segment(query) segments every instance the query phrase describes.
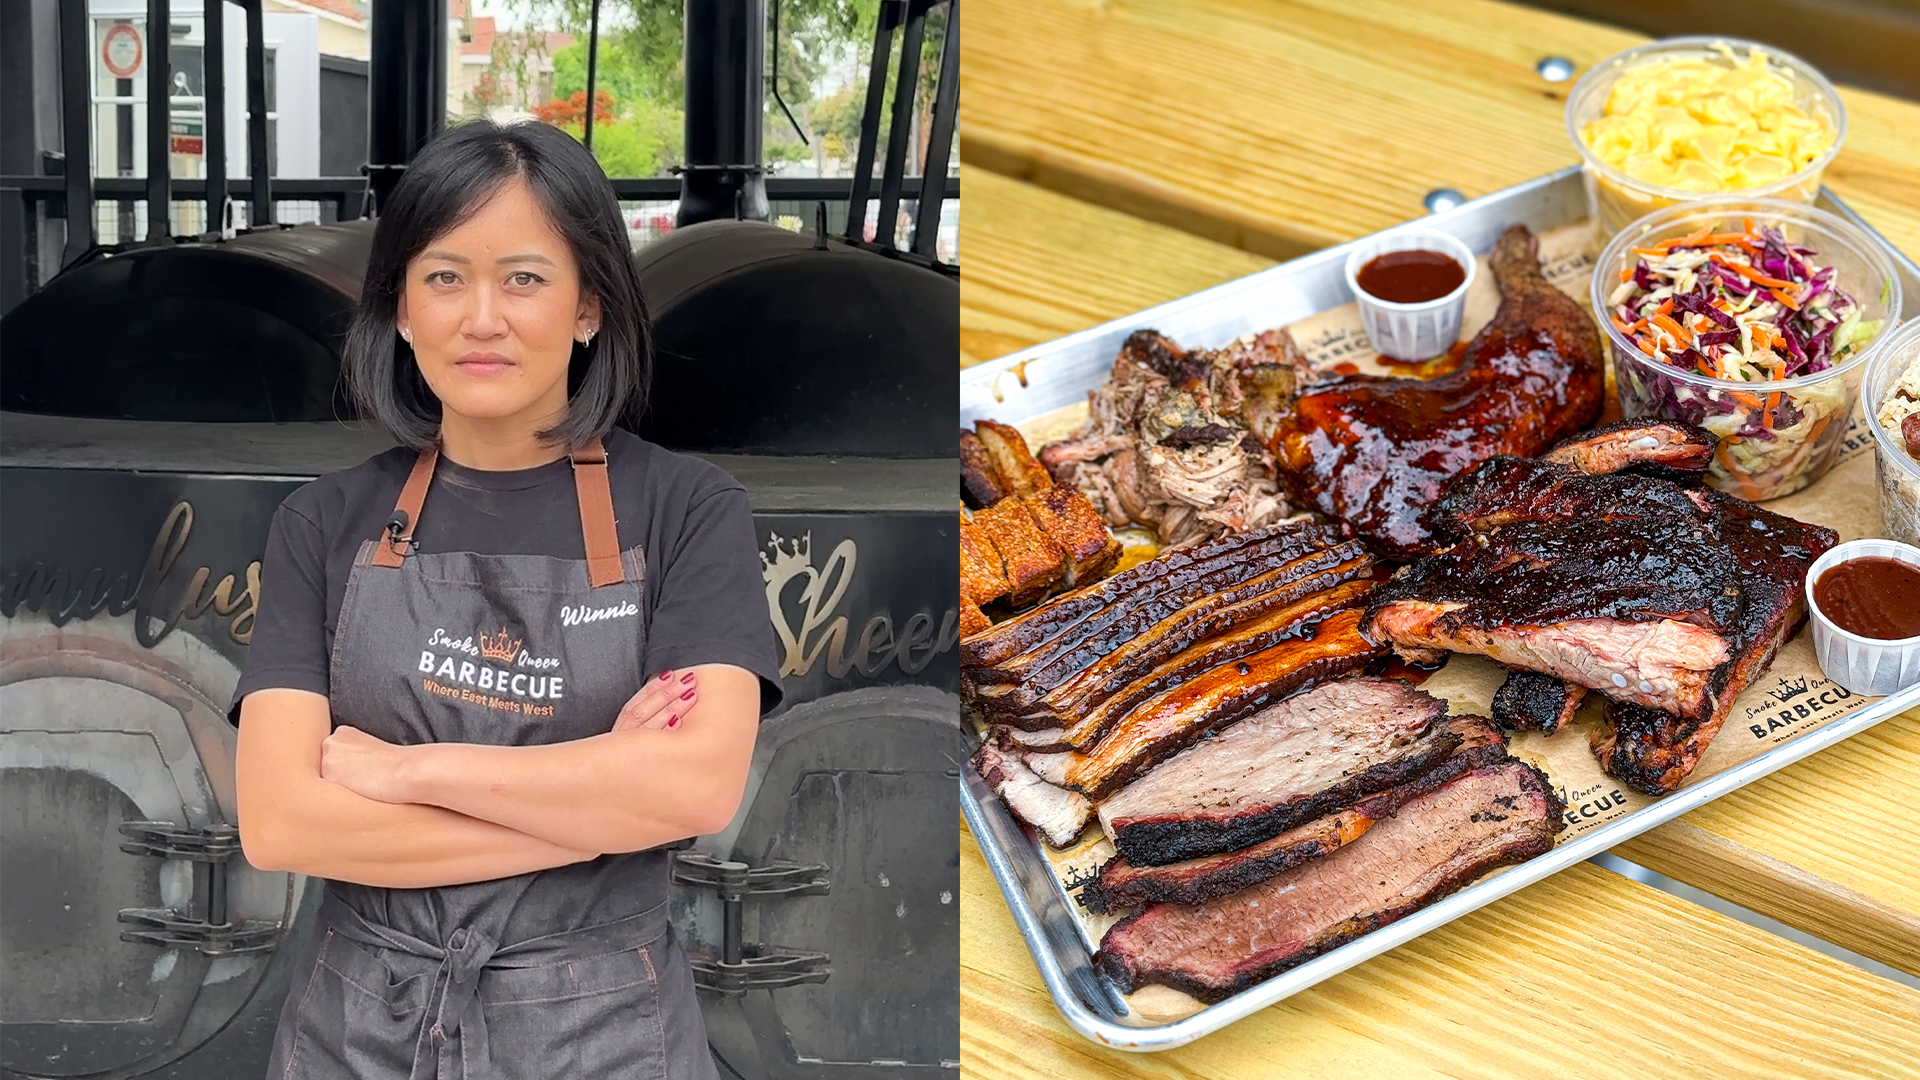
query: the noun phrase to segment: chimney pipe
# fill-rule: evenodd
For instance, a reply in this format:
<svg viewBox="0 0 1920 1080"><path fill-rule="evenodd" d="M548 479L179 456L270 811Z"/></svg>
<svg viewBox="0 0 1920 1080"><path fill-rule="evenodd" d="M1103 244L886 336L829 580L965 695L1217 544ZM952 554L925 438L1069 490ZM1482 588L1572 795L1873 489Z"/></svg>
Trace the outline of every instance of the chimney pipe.
<svg viewBox="0 0 1920 1080"><path fill-rule="evenodd" d="M681 169L681 197L675 225L730 218L766 220L769 215L763 168L763 111L766 13L764 0L685 0L685 164Z"/></svg>

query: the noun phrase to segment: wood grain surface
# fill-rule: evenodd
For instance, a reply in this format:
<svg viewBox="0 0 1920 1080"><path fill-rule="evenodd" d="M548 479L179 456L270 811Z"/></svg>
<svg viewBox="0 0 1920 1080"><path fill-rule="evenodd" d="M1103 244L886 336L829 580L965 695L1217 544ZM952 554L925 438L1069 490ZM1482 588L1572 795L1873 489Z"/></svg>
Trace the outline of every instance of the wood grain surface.
<svg viewBox="0 0 1920 1080"><path fill-rule="evenodd" d="M1587 864L1577 865L1185 1047L1150 1055L1108 1051L1067 1028L1050 1001L977 847L961 825L961 1071L968 1078L1291 1078L1295 1080L1476 1080L1682 1076L1695 1080L1911 1080L1920 1054L1920 993Z"/></svg>
<svg viewBox="0 0 1920 1080"><path fill-rule="evenodd" d="M1424 193L1443 186L1478 196L1579 161L1564 125L1564 99L1573 82L1547 83L1534 69L1544 56L1566 57L1581 71L1644 38L1548 12L1482 0L1020 0L978 0L971 9L963 46L962 159L972 164L1254 253L1281 259L1393 225L1421 213ZM1909 252L1919 251L1920 107L1885 96L1842 89L1851 122L1845 145L1825 176L1828 184L1874 225Z"/></svg>

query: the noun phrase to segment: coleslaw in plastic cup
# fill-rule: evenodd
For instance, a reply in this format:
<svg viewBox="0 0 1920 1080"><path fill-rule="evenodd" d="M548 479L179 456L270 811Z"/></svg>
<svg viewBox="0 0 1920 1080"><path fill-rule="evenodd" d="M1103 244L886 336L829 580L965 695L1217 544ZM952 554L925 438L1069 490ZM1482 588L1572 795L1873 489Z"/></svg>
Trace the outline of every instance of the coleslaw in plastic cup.
<svg viewBox="0 0 1920 1080"><path fill-rule="evenodd" d="M1625 418L1647 416L1699 425L1722 439L1705 477L1708 485L1750 501L1764 501L1797 491L1824 475L1840 451L1866 365L1898 323L1902 300L1899 280L1885 251L1859 229L1829 212L1783 199L1720 199L1684 204L1650 214L1616 234L1596 264L1590 290L1594 313L1612 348L1619 398Z"/></svg>
<svg viewBox="0 0 1920 1080"><path fill-rule="evenodd" d="M1690 200L1713 196L1774 197L1812 203L1817 196L1824 171L1844 141L1848 125L1845 108L1834 86L1810 64L1772 47L1735 38L1700 36L1662 39L1615 55L1593 66L1570 91L1565 110L1567 132L1583 159L1586 187L1602 235L1609 235L1645 213ZM1791 161L1783 165L1714 127L1695 124L1680 111L1646 120L1647 132L1661 145L1637 148L1672 182L1664 183L1633 174L1640 169L1609 162L1606 158L1633 160L1634 154L1597 152L1586 136L1595 124L1609 119L1609 105L1623 77L1665 62L1735 70L1748 63L1760 69L1753 77L1785 81L1785 96L1826 135L1826 145L1815 153L1790 153ZM1683 104L1698 120L1731 119L1721 111L1728 95L1715 91ZM1698 176L1682 176L1669 168L1676 164L1710 164L1742 180L1737 185L1707 180L1703 168ZM1673 102L1684 96L1679 89L1661 88L1660 94L1641 94L1630 107L1647 108L1652 101ZM1770 116L1761 126L1769 136L1781 127L1779 118Z"/></svg>

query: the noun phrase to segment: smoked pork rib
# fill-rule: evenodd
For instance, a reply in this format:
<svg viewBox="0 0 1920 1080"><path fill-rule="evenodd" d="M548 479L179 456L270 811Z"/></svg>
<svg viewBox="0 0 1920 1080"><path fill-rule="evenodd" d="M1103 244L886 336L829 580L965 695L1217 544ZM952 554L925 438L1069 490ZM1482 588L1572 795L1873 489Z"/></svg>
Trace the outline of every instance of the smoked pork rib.
<svg viewBox="0 0 1920 1080"><path fill-rule="evenodd" d="M1710 678L1714 669L1731 657L1742 603L1736 571L1720 538L1695 524L1653 519L1620 524L1518 522L1462 543L1446 553L1416 562L1376 590L1368 607L1367 632L1377 640L1390 640L1404 653L1429 657L1436 651L1480 653L1509 666L1545 673L1651 707L1678 713L1701 714L1711 707Z"/></svg>
<svg viewBox="0 0 1920 1080"><path fill-rule="evenodd" d="M1645 793L1664 794L1686 778L1743 689L1763 670L1806 617L1802 587L1810 563L1838 541L1834 531L1766 511L1722 493L1632 474L1588 475L1548 461L1506 457L1489 460L1450 486L1436 515L1460 539L1450 548L1412 565L1374 592L1364 623L1368 635L1411 657L1430 658L1441 651L1479 652L1511 667L1541 673L1599 691L1615 701L1669 717L1672 723L1622 709L1628 728L1596 748L1607 771Z"/></svg>
<svg viewBox="0 0 1920 1080"><path fill-rule="evenodd" d="M1349 610L1332 615L1298 638L1219 666L1143 702L1123 718L1090 753L1076 756L1064 775L1066 783L1095 800L1107 798L1137 776L1209 732L1241 720L1268 705L1318 683L1357 672L1381 652L1359 633L1360 612Z"/></svg>
<svg viewBox="0 0 1920 1080"><path fill-rule="evenodd" d="M1434 791L1420 795L1331 855L1307 861L1253 886L1198 905L1154 904L1113 925L1103 938L1095 963L1127 993L1149 984L1167 985L1212 1004L1439 900L1496 868L1520 862L1550 850L1564 824L1560 802L1546 777L1528 763L1510 760L1469 771Z"/></svg>
<svg viewBox="0 0 1920 1080"><path fill-rule="evenodd" d="M1569 438L1539 457L1544 461L1561 464L1585 474L1609 474L1631 469L1642 474L1683 483L1696 483L1707 468L1719 441L1713 434L1697 426L1668 421L1639 419L1618 421Z"/></svg>
<svg viewBox="0 0 1920 1080"><path fill-rule="evenodd" d="M1136 866L1120 855L1104 864L1099 879L1082 888L1081 902L1096 913L1111 913L1148 903L1166 902L1196 904L1246 888L1305 861L1325 856L1347 844L1412 798L1435 789L1463 773L1506 758L1505 737L1482 717L1464 716L1448 720L1448 728L1462 738L1461 746L1448 758L1404 783L1362 798L1353 805L1239 850L1156 866Z"/></svg>
<svg viewBox="0 0 1920 1080"><path fill-rule="evenodd" d="M1276 407L1270 443L1291 500L1340 521L1382 556L1401 562L1433 550L1428 513L1446 482L1494 454L1537 454L1596 420L1603 400L1603 362L1597 329L1581 305L1547 281L1540 270L1535 237L1521 225L1502 234L1488 260L1503 297L1491 323L1472 339L1457 369L1432 380L1356 375L1314 385Z"/></svg>
<svg viewBox="0 0 1920 1080"><path fill-rule="evenodd" d="M1356 678L1327 683L1282 700L1177 755L1100 804L1099 821L1120 854L1137 866L1166 864L1245 848L1411 778L1452 754L1462 738L1444 727L1447 703L1396 679Z"/></svg>

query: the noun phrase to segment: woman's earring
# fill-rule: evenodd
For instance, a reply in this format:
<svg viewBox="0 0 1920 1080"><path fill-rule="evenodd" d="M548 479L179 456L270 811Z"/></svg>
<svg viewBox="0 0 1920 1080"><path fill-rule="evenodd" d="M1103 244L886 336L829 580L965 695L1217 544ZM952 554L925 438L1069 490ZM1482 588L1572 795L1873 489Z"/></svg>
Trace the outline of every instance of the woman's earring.
<svg viewBox="0 0 1920 1080"><path fill-rule="evenodd" d="M583 346L590 346L595 333L593 330L587 330L582 341Z"/></svg>
<svg viewBox="0 0 1920 1080"><path fill-rule="evenodd" d="M400 329L399 333L403 340L409 344L412 342L412 335L409 329Z"/></svg>

